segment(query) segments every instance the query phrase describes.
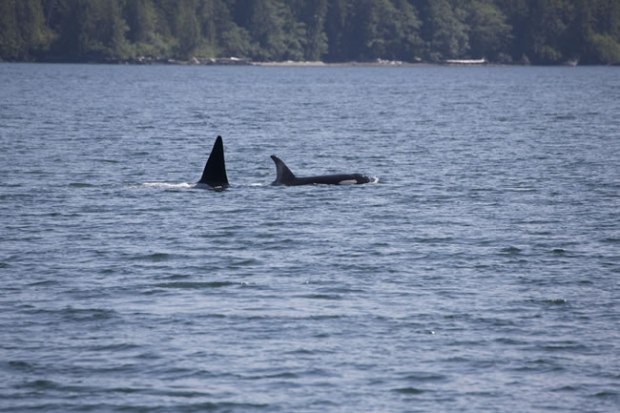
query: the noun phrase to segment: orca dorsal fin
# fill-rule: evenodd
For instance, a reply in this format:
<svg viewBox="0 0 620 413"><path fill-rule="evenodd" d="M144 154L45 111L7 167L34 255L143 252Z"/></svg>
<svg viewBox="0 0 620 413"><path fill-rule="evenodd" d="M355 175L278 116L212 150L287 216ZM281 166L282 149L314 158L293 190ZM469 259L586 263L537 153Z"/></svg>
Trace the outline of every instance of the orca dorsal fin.
<svg viewBox="0 0 620 413"><path fill-rule="evenodd" d="M229 184L226 172L223 144L221 136L217 136L211 152L204 168L201 178L198 183L201 184L206 184L212 187L227 187Z"/></svg>
<svg viewBox="0 0 620 413"><path fill-rule="evenodd" d="M274 155L271 155L271 159L275 162L277 174L276 180L271 184L276 185L290 185L295 181L296 177L281 159Z"/></svg>

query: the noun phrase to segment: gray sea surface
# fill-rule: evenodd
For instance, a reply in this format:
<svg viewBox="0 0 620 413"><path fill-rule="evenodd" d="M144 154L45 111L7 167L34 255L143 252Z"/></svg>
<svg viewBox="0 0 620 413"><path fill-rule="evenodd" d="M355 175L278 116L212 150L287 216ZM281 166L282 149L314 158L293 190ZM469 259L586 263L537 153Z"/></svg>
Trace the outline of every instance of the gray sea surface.
<svg viewBox="0 0 620 413"><path fill-rule="evenodd" d="M0 73L0 412L620 412L620 68L607 67L232 67L4 64ZM297 175L359 172L379 179L370 185L275 187L272 154L281 157ZM230 188L222 192L194 189L217 134L223 135Z"/></svg>

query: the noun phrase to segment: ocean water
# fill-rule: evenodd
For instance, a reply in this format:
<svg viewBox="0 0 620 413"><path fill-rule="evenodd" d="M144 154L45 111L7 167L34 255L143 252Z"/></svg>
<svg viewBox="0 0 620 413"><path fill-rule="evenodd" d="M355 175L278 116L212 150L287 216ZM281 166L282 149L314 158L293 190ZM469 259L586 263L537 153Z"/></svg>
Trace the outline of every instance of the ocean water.
<svg viewBox="0 0 620 413"><path fill-rule="evenodd" d="M620 405L620 69L605 67L224 67L0 64L0 412L618 412ZM378 178L376 185L275 187L271 153L280 156L298 176L356 171ZM216 135L223 135L230 188L222 192L194 189Z"/></svg>

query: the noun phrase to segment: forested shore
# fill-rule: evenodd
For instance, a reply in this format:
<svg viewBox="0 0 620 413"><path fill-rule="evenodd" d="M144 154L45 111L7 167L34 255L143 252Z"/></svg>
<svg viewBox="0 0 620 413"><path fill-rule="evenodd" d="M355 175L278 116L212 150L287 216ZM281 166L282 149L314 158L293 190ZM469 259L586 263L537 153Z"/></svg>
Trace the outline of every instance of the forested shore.
<svg viewBox="0 0 620 413"><path fill-rule="evenodd" d="M134 63L167 62L224 63L301 61L344 62L371 62L384 61L441 63L451 59L484 59L488 62L506 64L620 64L620 1L615 0L130 0L0 0L0 59L7 61L68 62L127 62Z"/></svg>

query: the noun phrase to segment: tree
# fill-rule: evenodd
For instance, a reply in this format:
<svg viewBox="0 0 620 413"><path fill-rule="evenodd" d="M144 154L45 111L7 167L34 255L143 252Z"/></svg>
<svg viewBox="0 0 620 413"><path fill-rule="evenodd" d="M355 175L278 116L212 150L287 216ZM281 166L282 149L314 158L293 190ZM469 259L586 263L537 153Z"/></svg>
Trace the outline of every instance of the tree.
<svg viewBox="0 0 620 413"><path fill-rule="evenodd" d="M232 2L232 13L235 23L249 34L251 45L249 56L258 61L290 59L298 60L302 58L305 44L305 25L301 22L297 21L290 7L284 2L280 0L246 0L248 1Z"/></svg>
<svg viewBox="0 0 620 413"><path fill-rule="evenodd" d="M303 59L311 61L321 60L323 56L328 50L328 43L327 36L324 29L327 15L328 4L327 0L302 0L295 4L291 4L291 11L297 10L295 18L304 24L305 30L305 40L303 43Z"/></svg>
<svg viewBox="0 0 620 413"><path fill-rule="evenodd" d="M41 1L37 0L2 0L0 3L0 57L11 60L28 60L47 48L51 40L51 35L45 25L43 9Z"/></svg>
<svg viewBox="0 0 620 413"><path fill-rule="evenodd" d="M97 60L101 59L106 60L122 59L126 57L128 52L125 37L125 33L128 28L122 16L119 0L77 0L78 36L78 53L82 58Z"/></svg>
<svg viewBox="0 0 620 413"><path fill-rule="evenodd" d="M463 57L467 56L470 48L469 43L468 28L464 21L467 15L463 10L456 6L457 2L453 0L419 0L419 8L423 13L423 19L424 23L422 29L423 37L426 43L427 55L428 59L435 62L446 59Z"/></svg>
<svg viewBox="0 0 620 413"><path fill-rule="evenodd" d="M307 41L306 23L298 20L292 10L288 5L281 3L279 7L279 12L282 24L282 29L284 44L284 48L283 53L276 57L276 60L289 60L298 61L304 59Z"/></svg>
<svg viewBox="0 0 620 413"><path fill-rule="evenodd" d="M1 56L5 59L16 60L24 57L26 53L26 48L21 36L21 32L19 28L19 22L17 18L17 9L16 0L6 0L0 2L0 50Z"/></svg>
<svg viewBox="0 0 620 413"><path fill-rule="evenodd" d="M568 28L573 15L572 4L563 0L540 0L535 2L530 10L530 27L529 38L531 42L529 49L531 55L537 63L547 64L560 63L568 58L570 46L567 27Z"/></svg>
<svg viewBox="0 0 620 413"><path fill-rule="evenodd" d="M190 58L200 42L201 38L201 33L196 14L197 7L196 0L179 0L177 4L176 17L174 25L176 38L178 39L177 56L181 58Z"/></svg>
<svg viewBox="0 0 620 413"><path fill-rule="evenodd" d="M364 60L381 59L413 61L421 50L422 43L419 33L420 24L414 7L408 2L404 0L358 0L348 20L349 28L348 32L350 56L351 60Z"/></svg>
<svg viewBox="0 0 620 413"><path fill-rule="evenodd" d="M216 45L218 54L227 57L249 57L252 49L250 35L247 30L239 25L233 18L233 13L235 10L234 0L232 2L216 1L214 5L214 21L216 24Z"/></svg>
<svg viewBox="0 0 620 413"><path fill-rule="evenodd" d="M421 21L418 18L417 12L413 5L405 0L392 0L393 7L384 7L382 15L382 20L383 24L381 30L386 41L386 57L392 59L408 61L416 61L422 53L423 42L420 36Z"/></svg>
<svg viewBox="0 0 620 413"><path fill-rule="evenodd" d="M620 1L616 0L0 0L0 59L29 60L115 61L144 56L187 59L193 56L233 56L264 60L324 60L331 61L388 59L416 61L421 57L428 61L438 62L451 58L483 57L504 62L531 62L537 64L556 64L575 59L585 64L620 64Z"/></svg>
<svg viewBox="0 0 620 413"><path fill-rule="evenodd" d="M571 40L577 47L576 52L582 63L620 64L620 4L614 1L604 0L578 0L576 4L575 19L571 28Z"/></svg>
<svg viewBox="0 0 620 413"><path fill-rule="evenodd" d="M530 0L495 0L495 4L498 8L507 18L507 23L511 28L511 35L509 38L509 43L503 52L506 55L510 55L510 60L526 63L529 62L528 54L530 50L529 32L530 6Z"/></svg>
<svg viewBox="0 0 620 413"><path fill-rule="evenodd" d="M150 0L127 0L126 7L125 18L128 25L127 40L133 43L139 43L146 44L152 42L154 39L156 31L156 24L157 18L153 2Z"/></svg>
<svg viewBox="0 0 620 413"><path fill-rule="evenodd" d="M468 4L466 22L469 28L469 33L470 53L471 57L478 58L486 57L495 60L499 55L505 51L510 42L511 36L511 27L506 21L506 17L498 7L490 0L476 0Z"/></svg>
<svg viewBox="0 0 620 413"><path fill-rule="evenodd" d="M349 6L347 0L333 0L328 2L325 26L325 30L328 42L326 58L331 61L341 61L348 59L348 52L347 36L345 36L345 31L348 25L349 13Z"/></svg>

